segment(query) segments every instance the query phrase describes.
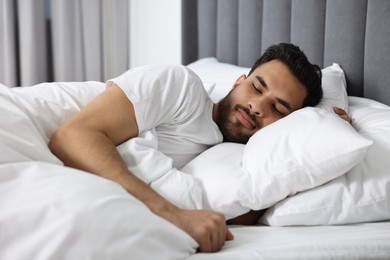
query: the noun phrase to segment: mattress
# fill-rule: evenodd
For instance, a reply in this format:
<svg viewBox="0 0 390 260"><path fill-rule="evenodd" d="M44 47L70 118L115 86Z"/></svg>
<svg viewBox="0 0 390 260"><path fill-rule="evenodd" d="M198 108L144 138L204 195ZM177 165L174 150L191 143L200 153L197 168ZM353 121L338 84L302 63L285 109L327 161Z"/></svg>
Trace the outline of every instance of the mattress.
<svg viewBox="0 0 390 260"><path fill-rule="evenodd" d="M241 259L245 260L258 259L385 259L390 259L390 222L379 222L377 223L369 223L349 225L323 226L309 226L281 227L259 226L252 227L240 226L230 227L236 239L227 242L221 252L213 254L205 253L199 253L191 256L187 259L194 260L200 260L204 259L211 260L237 260Z"/></svg>

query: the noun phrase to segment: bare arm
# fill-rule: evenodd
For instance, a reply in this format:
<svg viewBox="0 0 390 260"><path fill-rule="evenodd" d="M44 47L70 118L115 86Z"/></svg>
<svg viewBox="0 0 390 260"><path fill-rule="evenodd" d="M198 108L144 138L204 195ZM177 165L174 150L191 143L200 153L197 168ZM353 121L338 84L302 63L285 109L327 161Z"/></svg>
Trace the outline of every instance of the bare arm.
<svg viewBox="0 0 390 260"><path fill-rule="evenodd" d="M226 226L223 214L215 212L203 211L191 211L179 209L158 194L129 171L125 163L117 151L115 146L138 135L138 130L133 105L119 87L112 86L98 96L82 110L57 130L49 142L49 147L54 154L63 161L65 165L84 170L117 182L131 194L147 205L153 212L169 221L185 231L199 243L199 250L203 252L211 252L218 251L223 245L225 240L233 239L232 235Z"/></svg>

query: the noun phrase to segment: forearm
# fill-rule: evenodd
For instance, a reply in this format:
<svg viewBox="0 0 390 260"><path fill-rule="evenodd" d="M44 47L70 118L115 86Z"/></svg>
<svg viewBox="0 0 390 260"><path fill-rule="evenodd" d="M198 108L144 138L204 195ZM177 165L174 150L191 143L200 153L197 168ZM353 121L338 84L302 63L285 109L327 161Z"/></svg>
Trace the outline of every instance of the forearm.
<svg viewBox="0 0 390 260"><path fill-rule="evenodd" d="M131 194L143 202L155 213L163 216L165 211L171 211L175 209L173 205L167 201L129 171L125 163L117 151L114 143L103 133L83 127L73 127L71 128L60 128L50 140L49 147L56 156L63 161L65 165L92 173L111 180L119 184Z"/></svg>

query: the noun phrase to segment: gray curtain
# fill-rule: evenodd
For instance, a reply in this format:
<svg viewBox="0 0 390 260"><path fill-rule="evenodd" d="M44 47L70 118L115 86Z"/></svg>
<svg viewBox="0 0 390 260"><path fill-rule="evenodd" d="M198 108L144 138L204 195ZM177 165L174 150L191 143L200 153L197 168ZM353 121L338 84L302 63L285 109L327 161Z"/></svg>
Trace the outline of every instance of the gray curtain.
<svg viewBox="0 0 390 260"><path fill-rule="evenodd" d="M33 85L41 82L54 81L85 81L90 80L105 81L120 74L129 68L129 45L130 25L129 12L130 0L0 0L0 83L9 86L20 86Z"/></svg>

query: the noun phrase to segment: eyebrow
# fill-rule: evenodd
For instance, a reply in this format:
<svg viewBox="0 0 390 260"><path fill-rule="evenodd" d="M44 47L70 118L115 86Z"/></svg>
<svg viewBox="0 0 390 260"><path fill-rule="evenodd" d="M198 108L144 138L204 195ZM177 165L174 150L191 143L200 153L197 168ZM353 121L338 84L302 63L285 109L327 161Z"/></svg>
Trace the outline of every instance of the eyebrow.
<svg viewBox="0 0 390 260"><path fill-rule="evenodd" d="M268 86L262 77L261 77L257 75L255 77L263 87L267 90L269 90Z"/></svg>
<svg viewBox="0 0 390 260"><path fill-rule="evenodd" d="M292 111L292 109L290 105L286 100L276 97L277 101L282 105L288 109L290 111ZM255 75L255 77L264 88L265 88L268 92L269 88L267 84L262 77L261 77L257 75Z"/></svg>

